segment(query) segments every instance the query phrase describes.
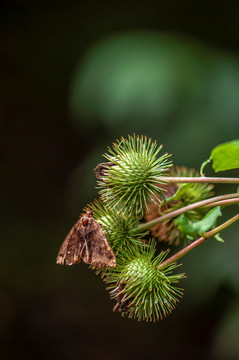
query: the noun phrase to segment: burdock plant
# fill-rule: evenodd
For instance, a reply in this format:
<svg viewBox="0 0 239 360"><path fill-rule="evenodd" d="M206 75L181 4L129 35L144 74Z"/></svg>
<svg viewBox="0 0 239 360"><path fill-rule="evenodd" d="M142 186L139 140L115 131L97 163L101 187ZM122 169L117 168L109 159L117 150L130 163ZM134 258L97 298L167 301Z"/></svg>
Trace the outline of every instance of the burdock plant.
<svg viewBox="0 0 239 360"><path fill-rule="evenodd" d="M97 165L95 170L100 197L86 208L93 212L94 219L100 224L109 243L115 255L117 267L96 270L106 284L112 298L116 300L113 311L118 311L124 316L149 321L156 321L170 314L183 294L183 289L177 285L186 275L178 271L178 260L207 239L215 236L217 240L222 241L218 234L239 219L238 213L230 219L216 225L224 207L239 202L239 192L218 196L214 196L212 184L221 183L239 184L239 178L206 177L203 173L205 166L211 161L215 172L239 168L239 140L234 141L217 146L211 153L210 158L203 163L200 173L193 169L174 167L168 154L160 154L162 147L150 139L133 135L118 141L104 155L107 161ZM170 249L166 251L162 250L162 240L167 241L169 246L182 245L182 249L170 256Z"/></svg>

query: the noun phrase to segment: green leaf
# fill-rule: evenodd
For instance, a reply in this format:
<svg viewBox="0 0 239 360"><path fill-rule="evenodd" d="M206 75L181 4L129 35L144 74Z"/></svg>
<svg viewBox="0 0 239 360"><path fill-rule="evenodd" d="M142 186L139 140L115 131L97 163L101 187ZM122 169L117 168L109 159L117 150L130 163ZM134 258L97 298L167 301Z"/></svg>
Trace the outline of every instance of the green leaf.
<svg viewBox="0 0 239 360"><path fill-rule="evenodd" d="M233 140L233 141L221 144L214 148L211 153L211 157L210 157L213 162L213 168L215 172L229 170L237 168L239 168L239 140Z"/></svg>
<svg viewBox="0 0 239 360"><path fill-rule="evenodd" d="M217 206L208 212L202 220L196 222L192 222L183 214L175 221L178 226L179 230L183 233L190 236L195 236L195 235L203 233L209 230L215 223L218 217L222 215L220 210L220 206Z"/></svg>
<svg viewBox="0 0 239 360"><path fill-rule="evenodd" d="M184 199L185 195L187 195L189 190L190 189L194 187L195 185L195 183L186 183L182 185L178 188L177 192L168 200L179 200Z"/></svg>

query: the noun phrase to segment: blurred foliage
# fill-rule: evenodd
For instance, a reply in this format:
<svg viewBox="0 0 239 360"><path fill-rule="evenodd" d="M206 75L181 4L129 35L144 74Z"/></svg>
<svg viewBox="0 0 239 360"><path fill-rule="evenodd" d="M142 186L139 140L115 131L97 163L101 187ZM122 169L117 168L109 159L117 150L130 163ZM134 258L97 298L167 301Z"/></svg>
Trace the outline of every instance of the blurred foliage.
<svg viewBox="0 0 239 360"><path fill-rule="evenodd" d="M235 133L235 129L239 129L238 117L239 113L238 99L239 87L239 62L237 58L211 49L202 44L190 38L177 35L170 35L158 32L138 31L112 36L101 41L88 51L76 71L72 87L70 102L75 126L81 131L84 121L88 126L100 121L107 126L108 131L116 135L134 132L152 136L168 146L170 151L176 151L179 159L195 166L195 162L200 162L201 158L210 148L217 141L233 138ZM189 150L190 146L195 146L201 151L195 151L193 164ZM186 137L187 143L182 142Z"/></svg>
<svg viewBox="0 0 239 360"><path fill-rule="evenodd" d="M200 64L200 59L195 52L182 41L178 41L173 37L154 32L140 32L138 33L131 33L115 36L104 40L89 51L74 80L72 99L72 107L73 113L86 114L88 122L90 115L94 115L96 120L99 116L109 127L110 125L117 133L122 125L126 125L137 132L139 126L143 132L160 122L161 127L185 100L185 95L187 96L196 84L195 78L203 68ZM187 72L183 73L186 67ZM95 118L91 116L90 120Z"/></svg>

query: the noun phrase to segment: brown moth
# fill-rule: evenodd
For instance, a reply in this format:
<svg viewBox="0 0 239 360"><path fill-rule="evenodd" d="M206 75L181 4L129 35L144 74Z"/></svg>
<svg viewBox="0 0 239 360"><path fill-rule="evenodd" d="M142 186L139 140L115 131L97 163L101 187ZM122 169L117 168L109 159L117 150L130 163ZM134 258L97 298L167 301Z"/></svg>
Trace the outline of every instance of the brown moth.
<svg viewBox="0 0 239 360"><path fill-rule="evenodd" d="M73 227L68 234L61 247L58 254L57 259L57 264L61 264L72 265L78 263L82 261L93 266L97 268L114 267L116 266L116 260L113 251L108 242L101 227L93 217L93 212L86 212L76 223Z"/></svg>
<svg viewBox="0 0 239 360"><path fill-rule="evenodd" d="M103 177L107 176L107 174L106 170L110 169L111 167L117 165L112 162L106 162L102 163L99 163L94 170L96 178L100 180L103 180Z"/></svg>
<svg viewBox="0 0 239 360"><path fill-rule="evenodd" d="M122 292L124 290L125 286L123 283L119 285L114 291L117 295L116 300L117 302L113 309L114 313L116 311L124 313L126 311L130 304L130 300L128 298L126 301L126 294Z"/></svg>

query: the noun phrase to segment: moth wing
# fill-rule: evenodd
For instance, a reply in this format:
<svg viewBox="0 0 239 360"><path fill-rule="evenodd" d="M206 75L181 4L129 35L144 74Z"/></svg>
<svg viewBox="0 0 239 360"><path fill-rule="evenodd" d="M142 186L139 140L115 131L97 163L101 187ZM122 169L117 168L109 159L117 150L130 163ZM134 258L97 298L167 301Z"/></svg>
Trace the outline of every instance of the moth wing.
<svg viewBox="0 0 239 360"><path fill-rule="evenodd" d="M65 265L70 265L81 262L82 251L83 252L85 246L85 242L84 237L82 233L82 225L80 221L79 219L77 222L72 228L68 234L61 247L58 254L56 263L59 264L63 265L65 261Z"/></svg>
<svg viewBox="0 0 239 360"><path fill-rule="evenodd" d="M86 263L96 267L97 268L114 267L117 265L115 257L112 249L108 242L104 233L100 225L92 218L90 218L85 230L86 250L82 255L82 260Z"/></svg>

